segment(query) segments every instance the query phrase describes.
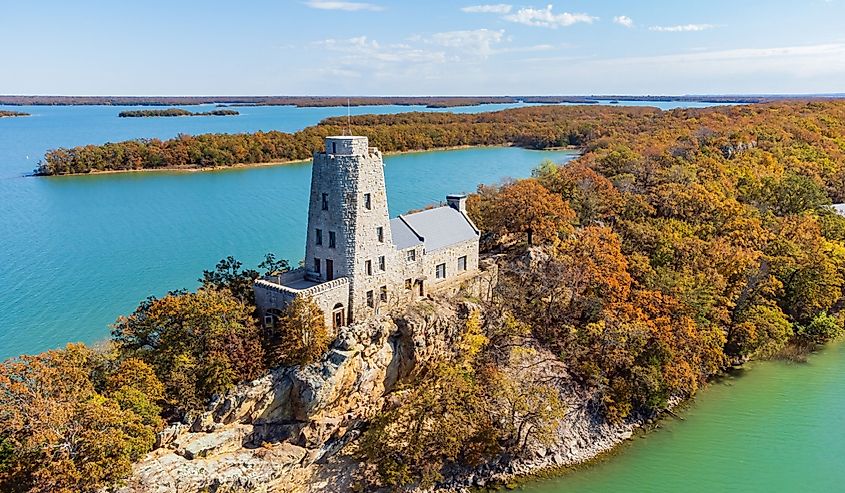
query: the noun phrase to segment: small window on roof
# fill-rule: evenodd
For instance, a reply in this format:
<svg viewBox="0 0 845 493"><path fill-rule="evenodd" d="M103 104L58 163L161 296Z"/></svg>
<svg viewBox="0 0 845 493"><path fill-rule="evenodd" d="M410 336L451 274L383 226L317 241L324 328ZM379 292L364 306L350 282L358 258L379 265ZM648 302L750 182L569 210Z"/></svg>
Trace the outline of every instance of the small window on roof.
<svg viewBox="0 0 845 493"><path fill-rule="evenodd" d="M412 262L416 260L416 250L414 249L410 249L412 250L408 250L406 255L406 259L408 262Z"/></svg>

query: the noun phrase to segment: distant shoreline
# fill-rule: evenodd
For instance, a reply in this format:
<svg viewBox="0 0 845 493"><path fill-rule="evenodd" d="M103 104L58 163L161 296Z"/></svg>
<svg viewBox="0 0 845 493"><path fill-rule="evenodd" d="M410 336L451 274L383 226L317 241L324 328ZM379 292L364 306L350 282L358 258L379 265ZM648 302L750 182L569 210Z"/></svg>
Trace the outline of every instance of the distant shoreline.
<svg viewBox="0 0 845 493"><path fill-rule="evenodd" d="M192 173L211 172L230 170L243 170L253 168L257 168L281 166L309 163L312 159L276 161L271 161L259 163L240 163L229 166L197 167L167 167L152 169L100 170L94 170L84 173L80 173L56 175L41 175L31 174L27 176L46 178L60 178L117 174L146 173L183 173L188 174ZM449 151L469 149L513 147L518 147L511 143L500 145L467 145L415 150L385 152L383 156L393 156L431 152ZM581 152L577 147L554 147L535 150L552 152L563 151Z"/></svg>
<svg viewBox="0 0 845 493"><path fill-rule="evenodd" d="M129 96L38 96L0 95L0 105L17 106L31 105L36 106L58 105L63 106L103 105L124 106L155 106L200 105L212 104L232 106L284 106L309 107L376 106L394 105L405 106L424 106L428 108L443 108L477 106L487 104L515 104L520 103L543 104L597 104L602 101L671 102L687 102L743 104L791 100L837 99L845 98L845 94L803 95L699 95L665 96L607 95L573 96L433 96L414 97L388 96L362 96L354 97L332 96L194 96L155 97Z"/></svg>

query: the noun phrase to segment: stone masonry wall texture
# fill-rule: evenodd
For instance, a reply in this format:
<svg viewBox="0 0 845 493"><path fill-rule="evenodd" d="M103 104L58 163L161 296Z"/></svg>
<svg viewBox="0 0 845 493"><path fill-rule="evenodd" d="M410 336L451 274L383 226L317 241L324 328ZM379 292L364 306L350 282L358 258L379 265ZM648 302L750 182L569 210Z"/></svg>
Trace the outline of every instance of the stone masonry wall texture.
<svg viewBox="0 0 845 493"><path fill-rule="evenodd" d="M343 304L345 324L367 320L389 307L414 301L420 297L420 283L424 295L467 278L478 271L478 239L459 242L428 252L424 245L416 247L416 260L407 261L407 250L397 250L392 241L381 152L368 146L367 137L327 137L325 151L314 153L308 216L305 268L299 277L322 283L329 281L326 260L332 260L332 279L346 278L346 283L335 283L330 289L307 288L301 291L301 296L310 295L325 312L327 324L332 324L332 312L338 304ZM286 278L270 278L255 283L256 301L261 314L273 313L270 309L281 310L297 295L295 290L285 287L280 290L272 289L272 283L287 284ZM436 278L437 264L446 264L446 278ZM466 270L458 270L458 258L466 256ZM459 210L459 203L450 199L450 205ZM383 287L387 293L387 302L382 299ZM318 261L320 265L319 273L315 270ZM410 278L411 290L406 288ZM329 239L334 234L334 245ZM378 228L383 232L379 239ZM380 258L385 260L382 268Z"/></svg>

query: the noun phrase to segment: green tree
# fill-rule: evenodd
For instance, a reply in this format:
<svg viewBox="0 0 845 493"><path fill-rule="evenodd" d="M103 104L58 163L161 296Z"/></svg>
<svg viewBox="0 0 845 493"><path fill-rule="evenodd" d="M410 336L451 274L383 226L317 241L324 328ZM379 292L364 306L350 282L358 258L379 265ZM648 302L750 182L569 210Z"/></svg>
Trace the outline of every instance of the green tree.
<svg viewBox="0 0 845 493"><path fill-rule="evenodd" d="M277 259L273 253L267 253L262 262L257 266L264 271L264 276L272 276L281 274L289 271L290 267L289 262L285 259Z"/></svg>
<svg viewBox="0 0 845 493"><path fill-rule="evenodd" d="M841 323L834 317L823 312L815 316L807 325L798 327L797 334L799 341L811 344L821 344L829 341L841 335L843 331Z"/></svg>
<svg viewBox="0 0 845 493"><path fill-rule="evenodd" d="M199 281L204 289L226 290L239 300L247 305L254 306L255 302L253 287L253 283L259 276L258 271L251 269L241 270L242 263L230 255L218 262L214 270L204 270L202 276ZM263 267L268 260L275 263L275 258L271 259L267 258L262 265ZM268 264L269 267L274 267L276 264Z"/></svg>

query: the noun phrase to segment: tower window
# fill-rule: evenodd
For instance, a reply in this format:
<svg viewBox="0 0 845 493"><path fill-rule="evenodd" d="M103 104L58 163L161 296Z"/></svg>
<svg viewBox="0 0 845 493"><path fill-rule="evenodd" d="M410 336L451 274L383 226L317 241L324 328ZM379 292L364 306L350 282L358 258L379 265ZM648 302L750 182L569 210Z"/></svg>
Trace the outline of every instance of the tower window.
<svg viewBox="0 0 845 493"><path fill-rule="evenodd" d="M321 272L321 260L318 258L314 258L314 271L318 274L322 273Z"/></svg>
<svg viewBox="0 0 845 493"><path fill-rule="evenodd" d="M372 206L371 195L370 193L366 193L365 195L364 193L364 205L367 210L371 210Z"/></svg>
<svg viewBox="0 0 845 493"><path fill-rule="evenodd" d="M323 245L323 234L322 229L317 228L315 234L315 244L318 245Z"/></svg>
<svg viewBox="0 0 845 493"><path fill-rule="evenodd" d="M386 269L386 267L385 256L380 256L378 260L379 260L379 270L381 271L385 271Z"/></svg>
<svg viewBox="0 0 845 493"><path fill-rule="evenodd" d="M372 275L373 273L371 260L366 260L365 263L365 271L367 275Z"/></svg>
<svg viewBox="0 0 845 493"><path fill-rule="evenodd" d="M336 142L332 142L332 153L335 154L337 153L337 144Z"/></svg>
<svg viewBox="0 0 845 493"><path fill-rule="evenodd" d="M336 233L330 230L329 235L329 243L328 247L331 248L336 248Z"/></svg>
<svg viewBox="0 0 845 493"><path fill-rule="evenodd" d="M408 262L412 262L416 260L416 249L412 249L406 252L406 259Z"/></svg>
<svg viewBox="0 0 845 493"><path fill-rule="evenodd" d="M322 193L322 203L321 207L323 211L328 210L328 194L326 193Z"/></svg>
<svg viewBox="0 0 845 493"><path fill-rule="evenodd" d="M371 290L366 292L366 302L368 307L373 308L374 306L373 291Z"/></svg>
<svg viewBox="0 0 845 493"><path fill-rule="evenodd" d="M467 256L463 256L458 258L457 265L458 271L466 271L467 269Z"/></svg>
<svg viewBox="0 0 845 493"><path fill-rule="evenodd" d="M383 302L387 302L388 297L387 290L387 286L381 286L380 291L380 301Z"/></svg>
<svg viewBox="0 0 845 493"><path fill-rule="evenodd" d="M377 234L378 242L383 243L384 241L384 228L382 227L377 227Z"/></svg>
<svg viewBox="0 0 845 493"><path fill-rule="evenodd" d="M412 280L413 279L409 278L405 280L405 289L407 290L411 290L412 288Z"/></svg>
<svg viewBox="0 0 845 493"><path fill-rule="evenodd" d="M443 263L442 264L438 264L436 267L436 278L439 279L444 279L446 276L446 265L447 264Z"/></svg>

